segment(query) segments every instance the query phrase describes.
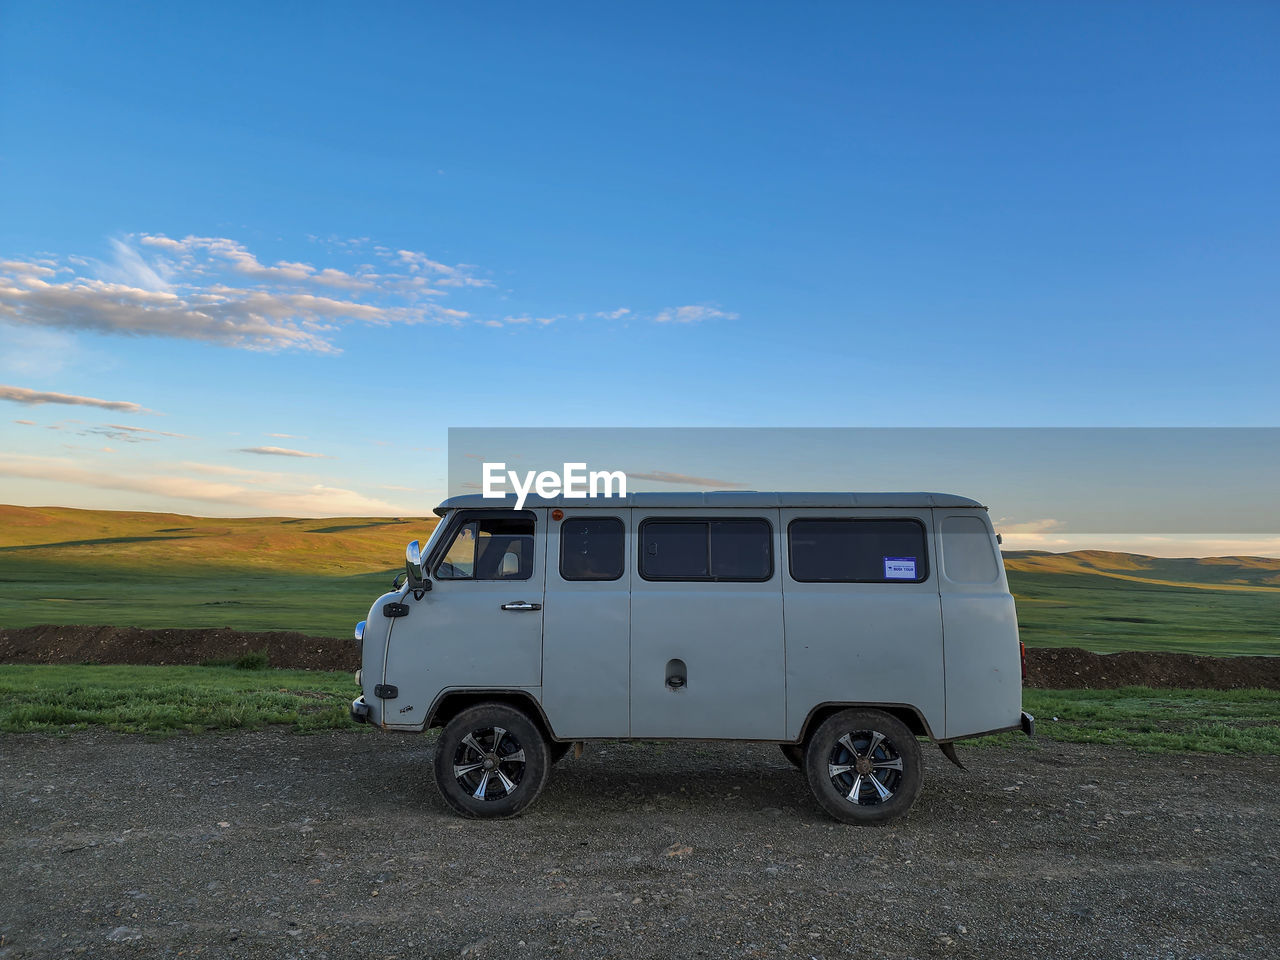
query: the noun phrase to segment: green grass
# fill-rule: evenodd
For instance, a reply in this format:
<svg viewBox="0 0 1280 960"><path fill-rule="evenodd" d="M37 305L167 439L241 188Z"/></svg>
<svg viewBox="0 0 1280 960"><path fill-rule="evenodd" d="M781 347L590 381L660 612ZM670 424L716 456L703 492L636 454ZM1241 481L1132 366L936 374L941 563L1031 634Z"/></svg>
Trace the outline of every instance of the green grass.
<svg viewBox="0 0 1280 960"><path fill-rule="evenodd" d="M1024 709L1036 717L1037 738L1064 742L1118 745L1149 752L1178 752L1189 751L1225 754L1280 754L1280 691L1259 689L1243 690L1159 690L1143 687L1130 687L1114 690L1023 690ZM982 738L972 744L1001 744L1027 742L1021 733Z"/></svg>
<svg viewBox="0 0 1280 960"><path fill-rule="evenodd" d="M388 590L397 570L390 568L380 572L345 577L212 568L200 573L188 569L178 573L76 566L0 552L0 625L18 627L44 623L68 624L125 625L147 628L229 627L246 631L290 630L318 636L348 638L355 623L364 618L373 600Z"/></svg>
<svg viewBox="0 0 1280 960"><path fill-rule="evenodd" d="M0 732L67 731L97 725L121 732L161 734L190 731L257 729L272 724L285 724L297 732L357 728L349 719L349 703L358 693L350 673L243 669L231 667L201 667L98 665L1 665L0 670Z"/></svg>
<svg viewBox="0 0 1280 960"><path fill-rule="evenodd" d="M213 659L202 661L199 666L208 667L230 667L241 670L264 670L270 668L270 656L268 651L256 651L243 654L233 658Z"/></svg>
<svg viewBox="0 0 1280 960"><path fill-rule="evenodd" d="M1136 651L1167 651L1212 655L1280 655L1280 590L1251 591L1143 583L1084 573L1008 570L1008 581L1016 600L1021 637L1028 646L1076 646L1097 652Z"/></svg>
<svg viewBox="0 0 1280 960"><path fill-rule="evenodd" d="M350 674L313 671L288 671L211 667L58 665L0 665L0 732L67 731L97 725L122 732L160 734L190 731L253 729L282 723L299 732L333 729L359 729L348 718L349 702L357 693ZM1043 740L1118 745L1146 751L1280 755L1280 691L1155 690L1135 687L1118 690L1024 691L1024 708L1037 716L1037 735ZM979 744L1026 744L1021 734L1006 734L971 742Z"/></svg>

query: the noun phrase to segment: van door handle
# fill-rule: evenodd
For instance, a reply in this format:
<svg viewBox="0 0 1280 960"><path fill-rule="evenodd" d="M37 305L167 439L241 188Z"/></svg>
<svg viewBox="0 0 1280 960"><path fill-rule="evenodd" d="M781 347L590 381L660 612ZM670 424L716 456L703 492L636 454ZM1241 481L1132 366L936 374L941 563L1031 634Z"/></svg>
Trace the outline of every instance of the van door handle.
<svg viewBox="0 0 1280 960"><path fill-rule="evenodd" d="M521 601L505 603L501 605L501 609L507 611L538 611L542 609L542 604Z"/></svg>

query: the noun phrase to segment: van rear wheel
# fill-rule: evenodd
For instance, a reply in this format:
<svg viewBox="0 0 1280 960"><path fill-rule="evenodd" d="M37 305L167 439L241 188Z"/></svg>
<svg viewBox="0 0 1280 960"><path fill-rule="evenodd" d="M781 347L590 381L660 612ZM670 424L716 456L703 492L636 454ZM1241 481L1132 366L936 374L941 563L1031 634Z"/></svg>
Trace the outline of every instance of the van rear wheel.
<svg viewBox="0 0 1280 960"><path fill-rule="evenodd" d="M876 824L891 821L905 814L914 803L922 784L922 759L918 741L906 725L888 713L872 709L847 709L834 714L821 724L809 739L805 753L805 772L811 788L820 805L835 818L847 823Z"/></svg>
<svg viewBox="0 0 1280 960"><path fill-rule="evenodd" d="M459 713L445 725L437 744L434 765L436 783L445 802L461 815L479 818L503 818L518 815L538 797L549 775L551 760L547 742L538 726L521 710L502 702L475 705Z"/></svg>

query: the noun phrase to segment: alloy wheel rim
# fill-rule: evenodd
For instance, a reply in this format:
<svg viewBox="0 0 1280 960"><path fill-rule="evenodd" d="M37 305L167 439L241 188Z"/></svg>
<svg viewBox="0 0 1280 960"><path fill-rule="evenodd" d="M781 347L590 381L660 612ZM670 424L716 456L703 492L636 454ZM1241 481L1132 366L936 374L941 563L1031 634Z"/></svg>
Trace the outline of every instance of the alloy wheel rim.
<svg viewBox="0 0 1280 960"><path fill-rule="evenodd" d="M892 799L900 785L904 774L903 758L891 740L879 731L865 730L846 733L833 744L828 760L828 773L833 787L852 805L871 806L882 804Z"/></svg>
<svg viewBox="0 0 1280 960"><path fill-rule="evenodd" d="M495 801L511 796L519 787L526 769L525 751L518 740L510 731L498 725L475 729L464 736L455 751L453 759L453 775L459 786L476 801Z"/></svg>

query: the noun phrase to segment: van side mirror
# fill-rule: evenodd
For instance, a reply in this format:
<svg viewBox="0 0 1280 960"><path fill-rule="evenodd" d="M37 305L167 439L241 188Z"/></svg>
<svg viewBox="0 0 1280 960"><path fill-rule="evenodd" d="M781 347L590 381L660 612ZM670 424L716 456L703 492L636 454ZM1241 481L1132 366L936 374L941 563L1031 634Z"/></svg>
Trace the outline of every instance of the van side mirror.
<svg viewBox="0 0 1280 960"><path fill-rule="evenodd" d="M425 580L420 542L414 539L406 546L406 570L409 586L415 590L431 589L430 581Z"/></svg>

